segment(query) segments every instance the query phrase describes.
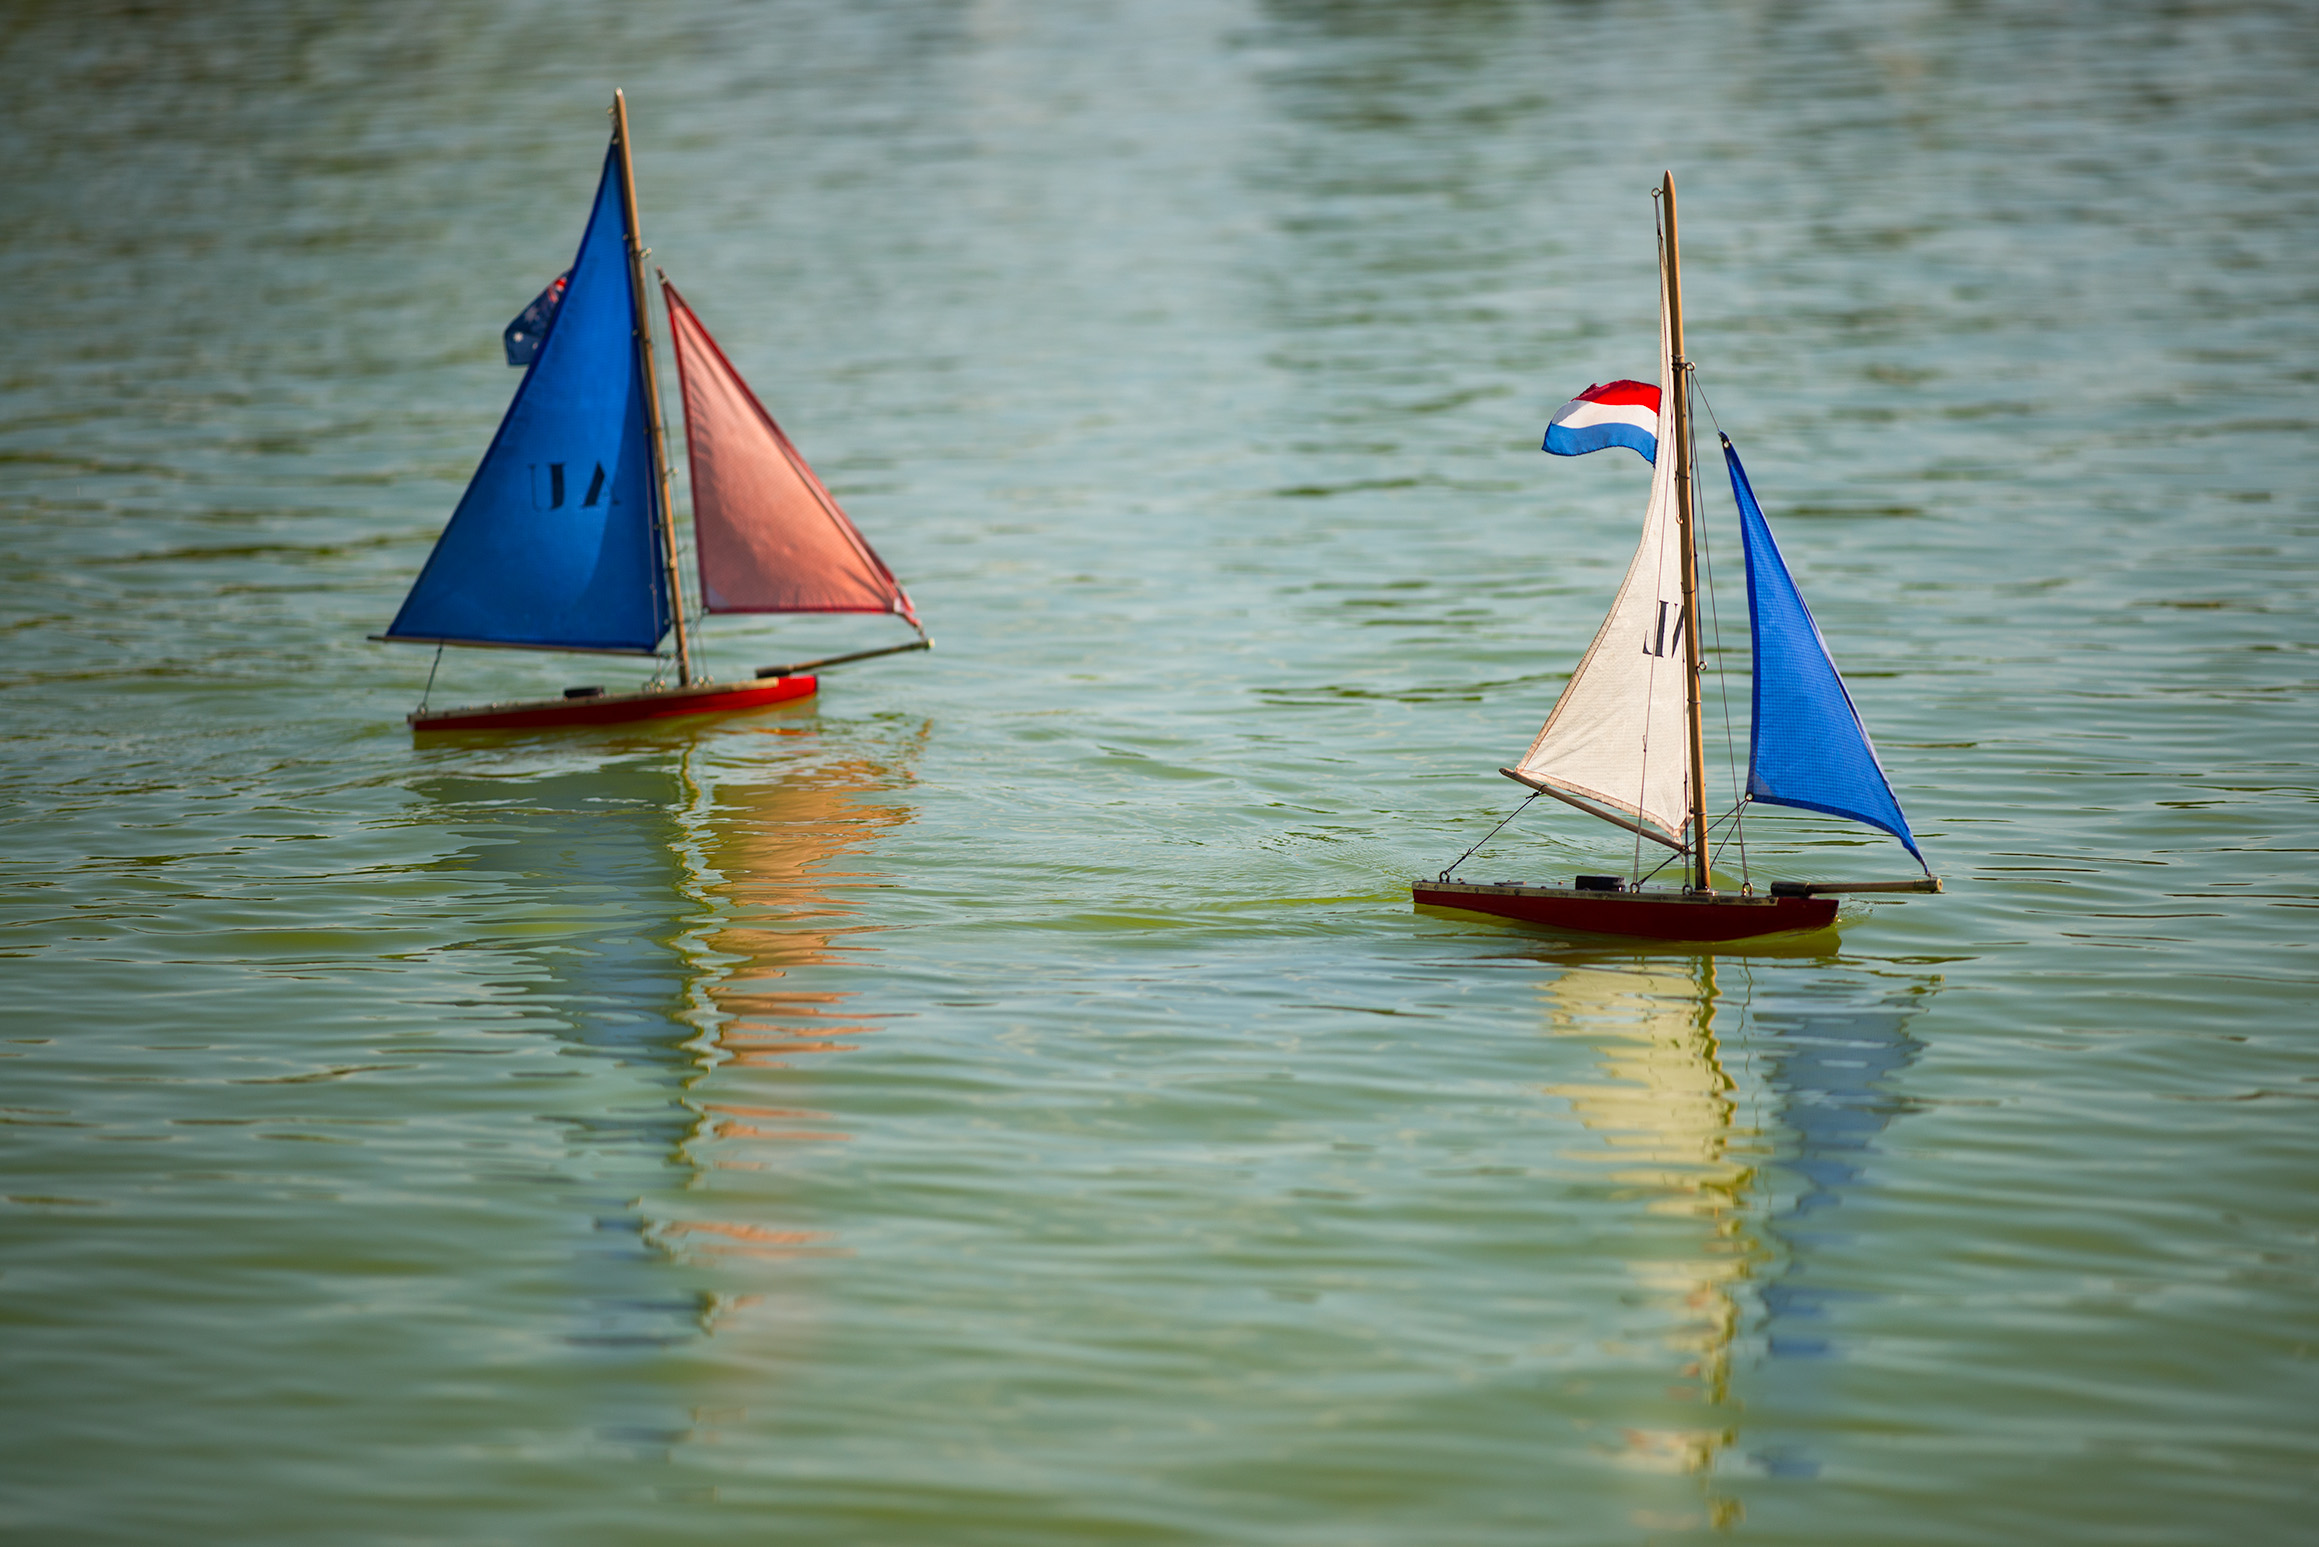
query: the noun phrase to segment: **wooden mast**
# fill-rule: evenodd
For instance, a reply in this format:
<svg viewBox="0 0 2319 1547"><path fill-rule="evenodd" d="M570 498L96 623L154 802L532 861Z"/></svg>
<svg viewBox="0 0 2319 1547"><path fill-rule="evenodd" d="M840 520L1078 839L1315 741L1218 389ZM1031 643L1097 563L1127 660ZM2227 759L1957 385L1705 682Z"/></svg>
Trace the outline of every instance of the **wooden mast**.
<svg viewBox="0 0 2319 1547"><path fill-rule="evenodd" d="M1699 628L1697 560L1694 527L1695 508L1688 381L1690 367L1684 344L1675 189L1670 171L1663 176L1664 263L1663 273L1668 320L1670 400L1665 421L1673 442L1673 491L1679 531L1686 702L1689 800L1692 843L1691 889L1702 893L1711 890L1710 855L1705 805L1701 683L1702 653Z"/></svg>
<svg viewBox="0 0 2319 1547"><path fill-rule="evenodd" d="M643 271L643 255L624 93L616 89L612 110L615 142L619 150L630 278L636 326L635 339L643 379L649 442L659 511L665 575L673 616L680 686L690 686L693 676L673 506L673 485L666 450L648 301Z"/></svg>

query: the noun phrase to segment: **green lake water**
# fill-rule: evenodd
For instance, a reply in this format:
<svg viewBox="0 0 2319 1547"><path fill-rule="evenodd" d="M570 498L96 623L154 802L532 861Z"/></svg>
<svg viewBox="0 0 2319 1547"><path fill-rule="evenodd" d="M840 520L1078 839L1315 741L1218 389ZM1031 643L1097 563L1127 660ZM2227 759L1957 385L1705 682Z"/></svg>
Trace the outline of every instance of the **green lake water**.
<svg viewBox="0 0 2319 1547"><path fill-rule="evenodd" d="M906 0L858 4L20 4L0 5L0 247L10 274L0 428L0 1535L27 1542L1057 1544L2284 1543L2319 1533L2319 723L2311 699L2319 631L2319 21L2308 4L1642 3ZM513 390L498 331L572 257L618 85L631 97L645 239L914 595L940 649L828 675L817 703L723 722L412 743L428 652L375 645ZM1407 888L1483 837L1520 796L1497 772L1535 733L1628 561L1648 476L1633 456L1541 457L1545 416L1588 383L1653 372L1652 183L1671 166L1682 191L1691 346L1947 895L1849 904L1841 933L1783 953L1611 948L1410 909ZM1901 878L1907 855L1865 828L1767 811L1749 823L1755 878ZM1624 836L1538 802L1462 872L1550 881L1627 861ZM437 705L641 680L633 662L451 651ZM897 639L879 619L717 619L705 631L717 673ZM1726 501L1709 505L1733 717L1745 712L1744 601Z"/></svg>

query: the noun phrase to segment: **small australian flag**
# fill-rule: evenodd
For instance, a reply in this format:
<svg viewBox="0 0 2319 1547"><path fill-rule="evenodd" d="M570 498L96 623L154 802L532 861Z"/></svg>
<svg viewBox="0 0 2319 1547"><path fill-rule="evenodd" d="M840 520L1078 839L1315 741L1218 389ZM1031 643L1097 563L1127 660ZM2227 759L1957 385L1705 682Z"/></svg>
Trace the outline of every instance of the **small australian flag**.
<svg viewBox="0 0 2319 1547"><path fill-rule="evenodd" d="M553 316L565 293L571 275L568 270L550 283L504 330L503 339L508 366L525 368L531 364L551 325Z"/></svg>

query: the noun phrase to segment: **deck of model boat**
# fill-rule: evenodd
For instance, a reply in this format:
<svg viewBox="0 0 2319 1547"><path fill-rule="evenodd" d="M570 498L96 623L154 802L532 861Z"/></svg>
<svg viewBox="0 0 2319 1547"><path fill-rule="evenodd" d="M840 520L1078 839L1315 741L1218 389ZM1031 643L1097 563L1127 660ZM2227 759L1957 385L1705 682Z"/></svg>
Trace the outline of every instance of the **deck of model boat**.
<svg viewBox="0 0 2319 1547"><path fill-rule="evenodd" d="M516 701L412 713L407 720L414 732L458 730L513 729L612 724L667 717L740 711L811 697L818 690L816 676L785 676L738 683L710 683L572 698Z"/></svg>
<svg viewBox="0 0 2319 1547"><path fill-rule="evenodd" d="M1833 922L1838 905L1833 898L1663 891L1602 891L1497 883L1415 882L1411 895L1417 905L1455 909L1579 933L1692 941L1722 941L1824 928Z"/></svg>

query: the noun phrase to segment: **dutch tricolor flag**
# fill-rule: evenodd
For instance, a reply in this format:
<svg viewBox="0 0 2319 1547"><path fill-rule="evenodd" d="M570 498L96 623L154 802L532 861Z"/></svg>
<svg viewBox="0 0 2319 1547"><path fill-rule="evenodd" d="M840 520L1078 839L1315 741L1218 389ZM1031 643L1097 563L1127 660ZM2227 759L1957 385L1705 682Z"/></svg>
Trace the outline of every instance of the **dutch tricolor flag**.
<svg viewBox="0 0 2319 1547"><path fill-rule="evenodd" d="M1617 446L1633 448L1648 461L1655 461L1660 404L1660 388L1630 379L1590 387L1552 416L1541 449L1556 455L1575 456Z"/></svg>

